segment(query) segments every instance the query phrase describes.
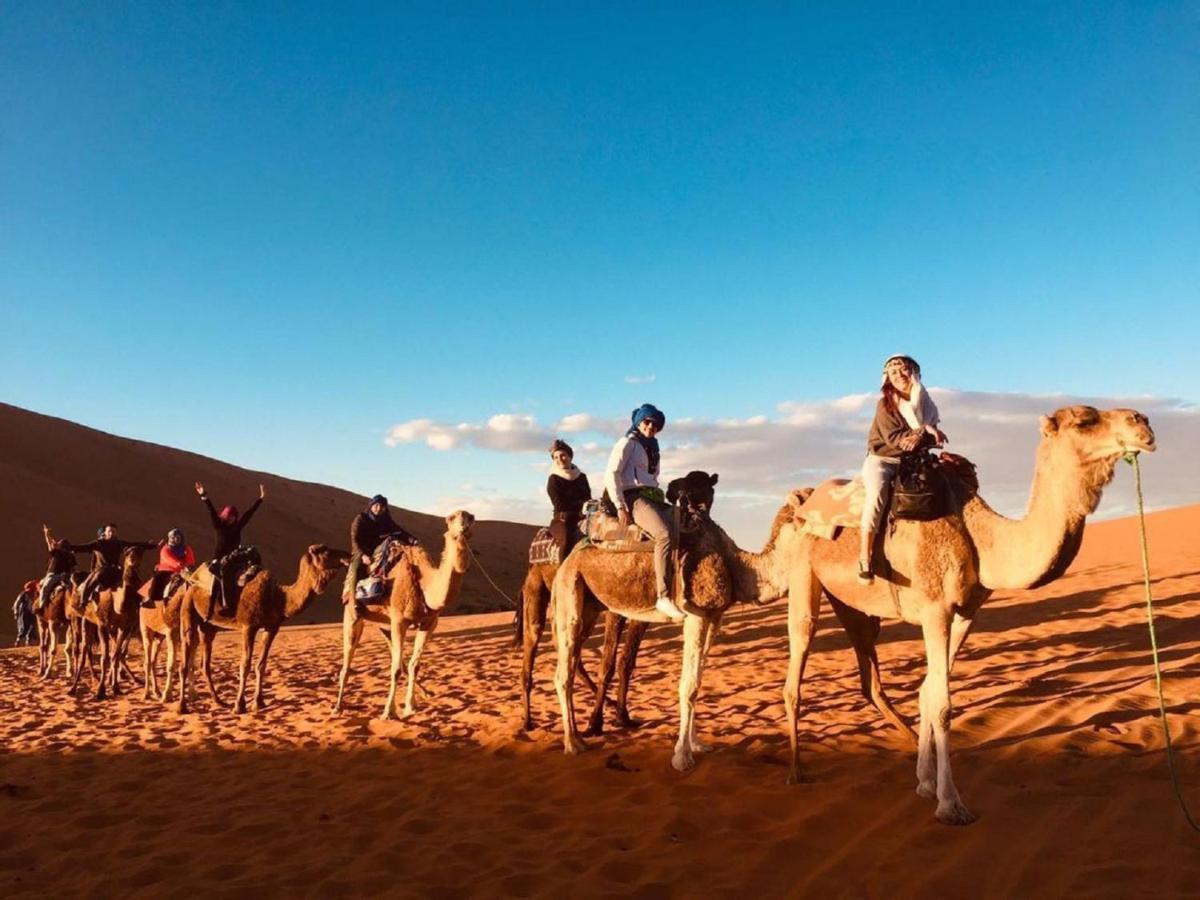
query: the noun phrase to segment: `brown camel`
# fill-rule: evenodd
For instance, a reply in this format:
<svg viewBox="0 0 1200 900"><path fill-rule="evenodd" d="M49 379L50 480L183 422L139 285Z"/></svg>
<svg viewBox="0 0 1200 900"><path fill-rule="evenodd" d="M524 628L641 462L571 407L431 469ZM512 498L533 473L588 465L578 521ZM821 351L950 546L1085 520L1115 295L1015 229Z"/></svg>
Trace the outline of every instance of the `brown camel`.
<svg viewBox="0 0 1200 900"><path fill-rule="evenodd" d="M52 591L45 604L35 609L35 616L37 620L39 641L39 678L43 680L50 678L53 674L54 658L61 642L67 678L73 680L74 668L74 642L75 630L71 628L67 610L67 588L65 584L59 584ZM76 576L81 581L83 576Z"/></svg>
<svg viewBox="0 0 1200 900"><path fill-rule="evenodd" d="M440 564L435 565L421 546L405 547L389 573L392 586L386 605L361 607L354 603L346 603L343 621L343 660L333 712L340 713L353 657L367 622L378 625L391 650L390 689L380 718L390 719L395 708L399 673L404 663L403 654L405 637L409 628L416 628L411 656L408 663L405 702L400 718L409 717L414 711L414 699L421 657L428 639L436 629L442 610L456 599L470 562L469 539L475 516L459 509L446 517L447 527Z"/></svg>
<svg viewBox="0 0 1200 900"><path fill-rule="evenodd" d="M683 583L684 635L683 658L679 683L680 725L672 763L678 771L692 768L695 753L708 749L696 738L694 710L701 683L705 659L727 607L734 602L769 602L785 595L790 567L790 555L798 530L790 514L778 516L764 552L756 554L743 551L707 516L712 497L686 488L678 494L682 513L681 563L676 581ZM656 610L652 559L648 553L613 552L595 547L579 547L561 564L553 585L558 657L555 679L563 719L565 752L573 754L586 748L574 724L572 689L588 594L608 609L630 619L643 622L666 621Z"/></svg>
<svg viewBox="0 0 1200 900"><path fill-rule="evenodd" d="M78 620L77 645L78 656L71 690L76 689L81 673L83 660L90 658L92 641L98 642L100 650L100 669L95 699L105 699L107 686L115 697L120 694L120 676L128 646L129 641L136 628L140 598L137 593L140 582L138 571L144 552L139 546L130 546L121 552L121 583L115 588L96 591L92 601L80 613L79 599L76 591L72 591L68 600L73 601Z"/></svg>
<svg viewBox="0 0 1200 900"><path fill-rule="evenodd" d="M203 639L205 673L214 702L221 704L211 680L210 664L212 640L220 629L241 631L241 655L238 687L234 707L236 712L244 714L246 682L254 652L255 640L260 630L265 633L262 649L255 665L256 678L252 706L256 711L262 708L266 666L272 644L284 620L302 613L320 593L324 591L339 569L347 565L350 554L322 545L311 545L300 558L298 575L292 584L282 585L270 570L261 570L243 587L234 614L221 614L211 597L212 575L207 566L201 566L190 575L180 607L181 658L179 712L188 712L190 668L198 637Z"/></svg>
<svg viewBox="0 0 1200 900"><path fill-rule="evenodd" d="M644 622L627 623L626 618L604 611L604 633L600 683L594 682L584 668L581 661L577 662L577 672L595 695L592 716L584 735L600 735L603 730L603 714L607 691L615 670L618 674L617 719L621 727L634 728L641 724L628 714L628 689L640 644L648 624ZM521 688L523 704L522 730L528 731L534 728L530 700L533 683L533 673L539 645L547 619L554 576L560 566L550 563L530 564L522 587L521 604L518 608L515 641L522 647ZM581 651L603 609L596 602L584 605L581 639L578 646Z"/></svg>
<svg viewBox="0 0 1200 900"><path fill-rule="evenodd" d="M994 512L967 482L954 480L954 513L929 522L899 521L883 543L887 573L865 586L857 580L858 533L845 528L833 541L804 534L797 544L789 590L789 666L784 693L792 757L790 781L799 781L797 711L804 668L817 621L822 590L842 604L870 617L900 618L923 627L928 672L920 691L920 720L917 767L918 795L938 799L936 817L947 824L967 824L975 819L962 802L953 781L950 764L951 708L949 678L953 662L972 626L977 610L992 590L1030 589L1061 577L1079 549L1086 517L1095 510L1104 487L1112 480L1116 463L1129 451L1154 451L1156 439L1146 417L1131 409L1100 410L1076 405L1043 417L1030 500L1024 519L1011 521Z"/></svg>
<svg viewBox="0 0 1200 900"><path fill-rule="evenodd" d="M158 699L164 702L169 701L177 662L181 658L182 642L180 628L183 600L188 586L186 581L160 602L153 605L142 605L139 611L139 625L143 654L144 699ZM204 635L201 640L201 663L208 682L211 695L220 703L211 679L211 636ZM160 693L158 686L156 666L157 657L165 642L167 649L164 685Z"/></svg>

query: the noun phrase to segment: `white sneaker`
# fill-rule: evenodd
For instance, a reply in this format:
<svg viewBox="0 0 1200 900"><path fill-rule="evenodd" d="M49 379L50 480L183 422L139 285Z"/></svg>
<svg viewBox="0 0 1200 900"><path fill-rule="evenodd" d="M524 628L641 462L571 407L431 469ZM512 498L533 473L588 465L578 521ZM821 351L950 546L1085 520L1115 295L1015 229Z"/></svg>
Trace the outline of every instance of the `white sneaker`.
<svg viewBox="0 0 1200 900"><path fill-rule="evenodd" d="M657 598L655 606L656 610L665 615L673 621L682 621L686 614L677 607L670 597L664 595Z"/></svg>

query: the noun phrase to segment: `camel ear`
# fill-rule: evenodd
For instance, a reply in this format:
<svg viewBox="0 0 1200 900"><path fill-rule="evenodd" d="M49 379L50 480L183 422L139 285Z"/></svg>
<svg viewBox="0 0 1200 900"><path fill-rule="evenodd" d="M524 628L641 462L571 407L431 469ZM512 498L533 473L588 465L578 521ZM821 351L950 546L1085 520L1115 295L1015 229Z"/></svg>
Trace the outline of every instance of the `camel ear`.
<svg viewBox="0 0 1200 900"><path fill-rule="evenodd" d="M311 544L307 549L307 553L310 555L316 555L323 549L323 545L317 544Z"/></svg>
<svg viewBox="0 0 1200 900"><path fill-rule="evenodd" d="M669 483L666 495L667 501L670 505L675 505L679 496L681 483L684 479L674 479Z"/></svg>
<svg viewBox="0 0 1200 900"><path fill-rule="evenodd" d="M1058 423L1056 418L1044 414L1040 419L1040 428L1041 434L1045 437L1050 437L1056 433L1058 429Z"/></svg>
<svg viewBox="0 0 1200 900"><path fill-rule="evenodd" d="M787 500L788 506L792 509L793 513L798 513L807 498L802 490L794 490L788 494Z"/></svg>
<svg viewBox="0 0 1200 900"><path fill-rule="evenodd" d="M720 476L716 473L712 473L710 480L710 484L715 486L718 482Z"/></svg>
<svg viewBox="0 0 1200 900"><path fill-rule="evenodd" d="M452 514L444 516L444 521L448 527L451 523L453 518Z"/></svg>

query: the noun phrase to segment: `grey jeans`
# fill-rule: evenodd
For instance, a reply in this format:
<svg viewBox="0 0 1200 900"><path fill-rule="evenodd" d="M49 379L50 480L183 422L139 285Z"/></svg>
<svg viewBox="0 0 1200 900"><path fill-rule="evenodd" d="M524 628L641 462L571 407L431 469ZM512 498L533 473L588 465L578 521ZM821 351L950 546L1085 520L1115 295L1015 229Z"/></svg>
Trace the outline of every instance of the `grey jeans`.
<svg viewBox="0 0 1200 900"><path fill-rule="evenodd" d="M670 585L671 581L670 564L675 535L672 526L672 509L669 505L650 501L640 496L633 500L630 510L633 521L654 539L654 561L657 596L671 596Z"/></svg>
<svg viewBox="0 0 1200 900"><path fill-rule="evenodd" d="M889 494L890 484L899 467L899 459L868 454L863 463L861 474L865 492L860 527L864 532L877 533L881 527Z"/></svg>

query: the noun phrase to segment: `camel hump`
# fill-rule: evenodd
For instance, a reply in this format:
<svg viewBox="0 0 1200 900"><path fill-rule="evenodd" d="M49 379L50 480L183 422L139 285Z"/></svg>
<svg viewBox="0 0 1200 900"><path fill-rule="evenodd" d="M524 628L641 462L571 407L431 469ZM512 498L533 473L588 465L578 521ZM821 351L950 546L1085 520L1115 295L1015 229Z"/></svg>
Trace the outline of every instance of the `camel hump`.
<svg viewBox="0 0 1200 900"><path fill-rule="evenodd" d="M836 529L844 527L859 528L865 496L862 478L856 477L852 479L830 479L818 485L796 508L796 517L804 522L802 532L829 539L836 537Z"/></svg>

